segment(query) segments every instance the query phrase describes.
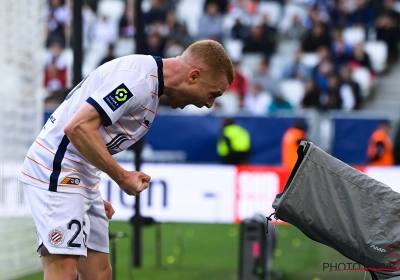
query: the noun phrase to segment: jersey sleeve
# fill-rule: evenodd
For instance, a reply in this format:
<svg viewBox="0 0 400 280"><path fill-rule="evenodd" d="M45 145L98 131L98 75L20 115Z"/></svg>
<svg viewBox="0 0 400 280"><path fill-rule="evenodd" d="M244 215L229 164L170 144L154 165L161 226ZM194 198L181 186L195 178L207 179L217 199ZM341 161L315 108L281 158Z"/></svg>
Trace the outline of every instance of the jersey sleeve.
<svg viewBox="0 0 400 280"><path fill-rule="evenodd" d="M96 109L104 121L106 126L113 124L124 115L128 113L133 113L143 105L145 95L146 97L144 78L135 72L129 71L111 71L111 72L104 82L100 86L100 87L93 92L86 101Z"/></svg>

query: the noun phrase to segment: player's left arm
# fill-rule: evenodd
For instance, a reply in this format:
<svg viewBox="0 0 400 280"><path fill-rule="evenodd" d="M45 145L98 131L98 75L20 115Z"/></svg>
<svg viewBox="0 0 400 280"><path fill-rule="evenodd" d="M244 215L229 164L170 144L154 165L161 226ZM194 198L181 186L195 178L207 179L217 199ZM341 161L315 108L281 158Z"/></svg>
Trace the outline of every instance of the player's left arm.
<svg viewBox="0 0 400 280"><path fill-rule="evenodd" d="M85 102L77 112L72 117L64 128L64 131L70 141L83 157L93 165L107 174L119 185L121 189L129 195L136 195L148 187L150 177L142 172L131 171L127 171L121 167L118 163L110 154L100 134L99 127L105 123L103 119L95 108L90 104Z"/></svg>
<svg viewBox="0 0 400 280"><path fill-rule="evenodd" d="M124 172L116 161L109 153L102 139L99 128L103 124L103 120L95 108L87 102L85 102L78 111L74 114L65 127L64 131L71 142L74 146L83 156L87 160L96 167L109 175L113 174L117 177L120 174ZM111 178L115 180L118 178Z"/></svg>

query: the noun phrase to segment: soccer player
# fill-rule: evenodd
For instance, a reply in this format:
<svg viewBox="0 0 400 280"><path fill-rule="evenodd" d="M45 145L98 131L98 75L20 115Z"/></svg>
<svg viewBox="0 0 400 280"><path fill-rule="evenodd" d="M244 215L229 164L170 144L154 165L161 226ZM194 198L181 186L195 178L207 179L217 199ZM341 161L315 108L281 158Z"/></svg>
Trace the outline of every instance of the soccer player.
<svg viewBox="0 0 400 280"><path fill-rule="evenodd" d="M150 128L156 113L159 97L163 94L168 97L171 108L183 108L190 103L198 107L212 107L216 98L222 95L233 81L234 73L231 60L220 43L210 40L194 42L180 56L166 59L142 55L131 55L119 58L100 66L71 91L64 101L51 116L29 150L24 163L21 177L29 199L38 238L38 252L41 258L45 279L66 279L76 280L77 276L81 279L111 279L111 268L108 257L109 250L108 231L108 224L114 212L110 203L102 200L98 185L101 172L105 172L129 195L137 195L149 186L150 176L141 172L124 170L111 155L115 154L125 149L140 139Z"/></svg>

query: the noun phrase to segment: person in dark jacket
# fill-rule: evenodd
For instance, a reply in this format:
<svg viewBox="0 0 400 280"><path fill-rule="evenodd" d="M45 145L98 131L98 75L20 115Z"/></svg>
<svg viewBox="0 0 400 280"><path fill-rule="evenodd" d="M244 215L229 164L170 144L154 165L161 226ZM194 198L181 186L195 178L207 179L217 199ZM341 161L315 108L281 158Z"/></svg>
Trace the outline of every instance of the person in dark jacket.
<svg viewBox="0 0 400 280"><path fill-rule="evenodd" d="M322 23L316 22L312 27L305 35L301 43L302 49L305 52L315 52L321 47L325 47L330 48L331 46L331 39L329 34Z"/></svg>

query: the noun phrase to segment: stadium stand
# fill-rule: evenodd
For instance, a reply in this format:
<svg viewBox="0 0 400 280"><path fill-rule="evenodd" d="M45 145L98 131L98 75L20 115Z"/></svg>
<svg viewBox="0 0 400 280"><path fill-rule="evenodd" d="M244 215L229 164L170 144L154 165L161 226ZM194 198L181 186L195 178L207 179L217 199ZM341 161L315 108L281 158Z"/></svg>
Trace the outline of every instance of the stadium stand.
<svg viewBox="0 0 400 280"><path fill-rule="evenodd" d="M391 75L393 59L389 59L391 52L386 41L377 39L378 34L371 18L360 25L356 16L361 10L356 1L324 1L302 0L278 1L266 0L254 1L248 0L232 1L216 1L219 6L218 16L222 16L222 38L216 39L221 41L234 61L239 62L243 76L250 81L246 86L246 93L251 95L252 81L259 63L263 59L269 60L269 76L276 81L276 87L282 91L282 96L294 106L293 115L307 113L308 108L303 105L305 83L310 78L318 82L320 99L317 109L322 114L338 112L354 113L364 109L370 109L372 114L386 113L393 119L399 118L394 104L383 105L389 97L382 96L392 91L390 86L393 82L382 83ZM163 20L146 24L145 31L148 36L153 36L156 32L161 39L157 52L166 57L177 54L193 41L199 39L200 21L205 12L206 5L213 0L177 0L164 2L156 0L143 0L142 9L146 18L152 13L154 5L160 5L160 14L166 15L172 9L177 17L169 22ZM99 0L94 6L92 1L85 1L84 21L85 53L83 64L83 76L87 75L98 66L100 60L106 56L109 43L101 42L93 37L93 30L103 17L107 17L109 23L119 35L114 42L114 55L117 57L130 54L135 52L135 38L121 35L119 24L127 9L133 9L133 0ZM328 46L329 63L325 65L325 75L318 75L321 59L318 52L302 52L301 57L302 71L310 72L310 77L301 75L288 78L284 76L287 66L297 67L295 62L296 52L301 52L305 37L315 24L323 27L323 33L329 35L319 43L335 42ZM221 99L213 110L199 110L189 107L184 110L170 112L167 101L160 102L160 114L168 113L189 115L226 114L249 114L249 110L244 108L244 95L236 96L232 93ZM375 1L369 0L366 7L369 12L372 6L376 11L374 18L386 13L393 15L393 9ZM64 52L69 59L67 89L71 86L72 62L71 41L66 33ZM343 67L351 67L351 81L345 81L340 78ZM334 42L337 30L342 31L346 51L342 53L340 40ZM251 32L260 32L258 42L253 39L250 50L246 44ZM337 89L328 87L328 76L339 78ZM262 95L269 95L263 100L274 101L270 91L262 91ZM338 100L332 105L323 104L328 98ZM48 113L54 109L54 103L46 105ZM269 117L268 109L260 116ZM386 88L382 94L375 89ZM393 7L399 12L400 6L397 4ZM254 26L260 26L257 31L252 30ZM64 12L69 5L63 5ZM62 5L67 0L61 0ZM356 88L361 88L360 94ZM266 46L271 49L265 51Z"/></svg>
<svg viewBox="0 0 400 280"><path fill-rule="evenodd" d="M329 29L336 28L330 20L331 14L336 7L328 6L321 8L313 5L313 1L306 0L296 1L288 1L284 4L278 1L263 1L228 1L228 8L222 13L223 19L223 36L222 41L234 61L240 60L244 74L251 79L258 61L264 55L260 53L242 53L244 40L233 38L231 32L237 19L241 20L244 32L249 30L253 24L257 24L263 20L261 16L265 13L267 22L261 22L263 30L272 30L276 29L278 36L271 39L278 45L270 58L271 72L274 77L280 78L284 66L293 57L293 53L301 46L301 37L296 40L289 39L283 35L289 32L294 32L293 17L297 17L303 28L309 29L316 22L320 22ZM369 36L364 28L348 24L343 30L344 42L352 46L360 42L364 43L364 50L369 55L373 69L378 74L383 73L387 68L388 47L384 41L378 41L373 37L374 32L368 31ZM201 0L193 1L179 0L163 6L165 12L169 9L175 9L177 13L177 21L187 27L186 28L188 34L194 41L199 33L199 21L204 12L204 8L207 1ZM118 23L124 12L125 7L130 1L101 0L93 12L96 18L95 23L98 23L102 16L106 16L114 29L118 29ZM85 52L84 67L84 75L88 74L96 67L101 58L105 56L107 45L90 37L90 29L96 25L92 22L88 28L89 44ZM376 81L367 78L365 69L353 69L354 81L360 84L365 102L370 102L368 98ZM115 56L121 56L135 52L135 44L132 38L124 38L118 37L115 42ZM303 53L302 62L312 70L318 64L318 58L315 53ZM146 31L156 30L161 33L164 43L170 37L165 29L165 24L156 28L152 26L147 26ZM152 1L144 0L142 7L143 11L147 12L151 9ZM347 6L349 16L358 7L350 0ZM70 51L70 46L65 49Z"/></svg>

